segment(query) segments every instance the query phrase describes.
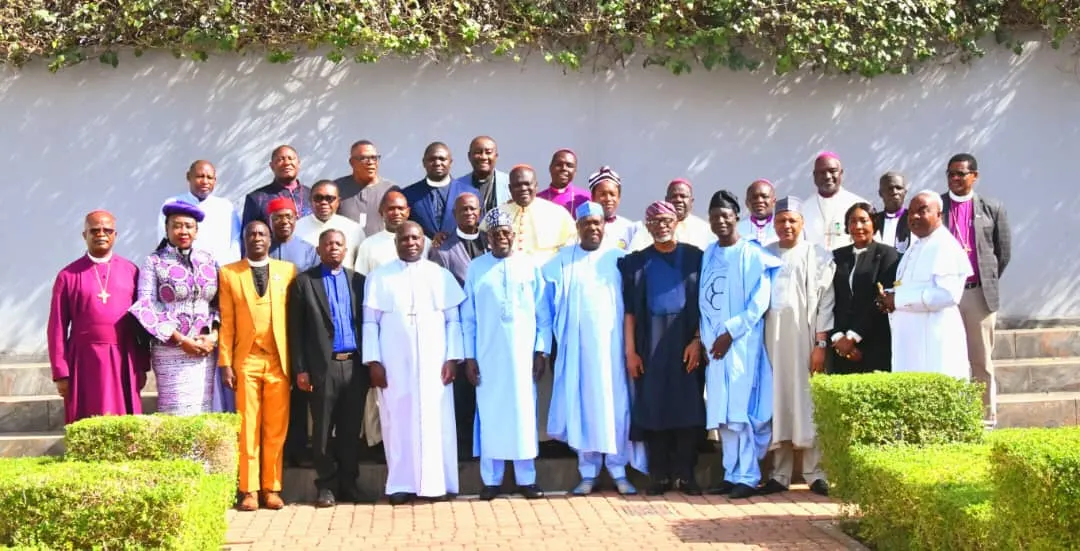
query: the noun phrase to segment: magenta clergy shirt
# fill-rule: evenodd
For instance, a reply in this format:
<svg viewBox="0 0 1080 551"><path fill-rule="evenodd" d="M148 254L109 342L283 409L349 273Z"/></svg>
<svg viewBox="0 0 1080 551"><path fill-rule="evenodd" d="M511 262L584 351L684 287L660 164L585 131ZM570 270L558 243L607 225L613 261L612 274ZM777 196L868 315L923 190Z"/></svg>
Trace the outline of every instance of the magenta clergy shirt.
<svg viewBox="0 0 1080 551"><path fill-rule="evenodd" d="M570 183L561 191L554 188L550 187L539 192L537 196L557 204L566 209L576 220L576 210L578 206L591 200L591 196L588 191L577 187Z"/></svg>
<svg viewBox="0 0 1080 551"><path fill-rule="evenodd" d="M967 254L974 273L967 281L968 285L979 281L979 269L975 241L974 214L974 201L970 200L961 202L954 199L949 202L949 230Z"/></svg>

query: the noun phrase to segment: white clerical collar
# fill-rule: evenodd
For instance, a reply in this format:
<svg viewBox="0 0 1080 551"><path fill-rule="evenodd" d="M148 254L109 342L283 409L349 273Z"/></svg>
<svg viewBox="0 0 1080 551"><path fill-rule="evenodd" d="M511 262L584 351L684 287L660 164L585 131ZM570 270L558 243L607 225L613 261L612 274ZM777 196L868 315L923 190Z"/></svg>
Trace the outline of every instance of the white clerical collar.
<svg viewBox="0 0 1080 551"><path fill-rule="evenodd" d="M472 234L464 233L460 228L456 228L456 232L459 238L470 241L476 240L479 236L479 232Z"/></svg>
<svg viewBox="0 0 1080 551"><path fill-rule="evenodd" d="M852 247L855 254L859 254L864 253L867 249L867 247L860 248L856 247Z"/></svg>
<svg viewBox="0 0 1080 551"><path fill-rule="evenodd" d="M449 174L443 180L439 181L435 181L428 178L424 178L429 186L435 188L442 188L448 185L452 180Z"/></svg>
<svg viewBox="0 0 1080 551"><path fill-rule="evenodd" d="M269 265L269 258L266 258L260 261L256 261L249 258L245 260L247 260L248 264L252 267L263 267Z"/></svg>
<svg viewBox="0 0 1080 551"><path fill-rule="evenodd" d="M974 197L974 191L970 192L968 195L964 196L957 195L950 191L949 190L948 194L951 199L955 202L966 202L972 200Z"/></svg>
<svg viewBox="0 0 1080 551"><path fill-rule="evenodd" d="M111 260L112 256L112 250L103 257L99 258L100 257L95 257L88 252L87 251L87 256L93 263L98 264L102 264L107 263Z"/></svg>

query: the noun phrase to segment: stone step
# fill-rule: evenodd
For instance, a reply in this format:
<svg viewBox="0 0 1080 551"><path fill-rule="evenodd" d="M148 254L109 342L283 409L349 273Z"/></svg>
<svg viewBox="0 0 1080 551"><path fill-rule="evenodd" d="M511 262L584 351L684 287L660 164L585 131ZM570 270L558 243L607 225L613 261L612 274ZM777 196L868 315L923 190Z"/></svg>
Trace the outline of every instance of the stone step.
<svg viewBox="0 0 1080 551"><path fill-rule="evenodd" d="M56 432L33 432L0 434L0 458L52 456L58 456L63 454L65 449L63 431Z"/></svg>
<svg viewBox="0 0 1080 551"><path fill-rule="evenodd" d="M997 360L1080 357L1080 327L1073 326L1043 328L998 330L995 334L995 344L992 357Z"/></svg>
<svg viewBox="0 0 1080 551"><path fill-rule="evenodd" d="M7 396L30 396L55 394L56 390L52 377L50 363L33 362L35 363L8 363L0 364L0 397ZM147 377L147 383L142 393L156 392L156 380L152 370Z"/></svg>
<svg viewBox="0 0 1080 551"><path fill-rule="evenodd" d="M1073 392L1080 391L1080 357L1071 357L1067 358L1047 358L994 361L994 367L999 395L1010 394L1060 392Z"/></svg>
<svg viewBox="0 0 1080 551"><path fill-rule="evenodd" d="M0 397L0 435L14 433L41 432L62 430L64 426L64 406L62 398L57 395L23 396L10 396ZM147 393L143 392L142 397L142 404L144 413L152 413L156 411L157 401L157 392Z"/></svg>
<svg viewBox="0 0 1080 551"><path fill-rule="evenodd" d="M1073 426L1078 424L1078 413L1080 406L1080 392L1048 392L1046 393L998 394L997 399L997 427L1002 428L1027 427L1050 427Z"/></svg>

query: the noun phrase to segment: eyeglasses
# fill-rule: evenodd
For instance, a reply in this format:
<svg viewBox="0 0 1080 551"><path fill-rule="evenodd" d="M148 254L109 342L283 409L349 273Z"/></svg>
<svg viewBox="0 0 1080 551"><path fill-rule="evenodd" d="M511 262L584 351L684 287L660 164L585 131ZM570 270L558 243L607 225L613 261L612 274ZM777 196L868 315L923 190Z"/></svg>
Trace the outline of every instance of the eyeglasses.
<svg viewBox="0 0 1080 551"><path fill-rule="evenodd" d="M666 217L662 218L658 218L650 219L646 221L646 225L655 227L662 226L670 227L674 226L676 222L676 218L670 217Z"/></svg>
<svg viewBox="0 0 1080 551"><path fill-rule="evenodd" d="M96 227L94 228L88 228L86 231L92 235L102 234L111 236L117 231L113 228L101 227Z"/></svg>
<svg viewBox="0 0 1080 551"><path fill-rule="evenodd" d="M955 177L960 178L964 178L971 174L975 174L975 171L948 171L947 169L946 174L949 179Z"/></svg>
<svg viewBox="0 0 1080 551"><path fill-rule="evenodd" d="M328 203L332 203L339 199L337 196L323 195L312 195L312 201L317 203L321 203L323 202Z"/></svg>
<svg viewBox="0 0 1080 551"><path fill-rule="evenodd" d="M377 162L381 159L381 155L369 155L367 156L353 156L352 159L358 162L363 163L372 163Z"/></svg>

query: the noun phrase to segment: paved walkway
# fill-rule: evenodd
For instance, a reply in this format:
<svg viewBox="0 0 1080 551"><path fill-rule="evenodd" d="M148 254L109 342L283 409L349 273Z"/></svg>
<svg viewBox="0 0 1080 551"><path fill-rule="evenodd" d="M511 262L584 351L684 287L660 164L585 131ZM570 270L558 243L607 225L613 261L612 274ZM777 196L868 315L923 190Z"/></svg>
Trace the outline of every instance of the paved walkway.
<svg viewBox="0 0 1080 551"><path fill-rule="evenodd" d="M234 551L272 549L306 550L343 549L491 550L542 549L546 551L579 549L658 550L701 548L791 550L798 549L831 550L852 549L851 541L836 530L821 525L838 515L839 505L796 486L792 492L733 502L725 498L708 496L689 498L673 493L661 498L623 498L614 493L600 493L586 498L552 497L531 502L518 497L487 502L466 498L440 503L424 503L395 507L382 503L374 505L340 505L332 509L316 509L309 505L291 505L280 511L261 510L254 513L229 512L226 549Z"/></svg>

